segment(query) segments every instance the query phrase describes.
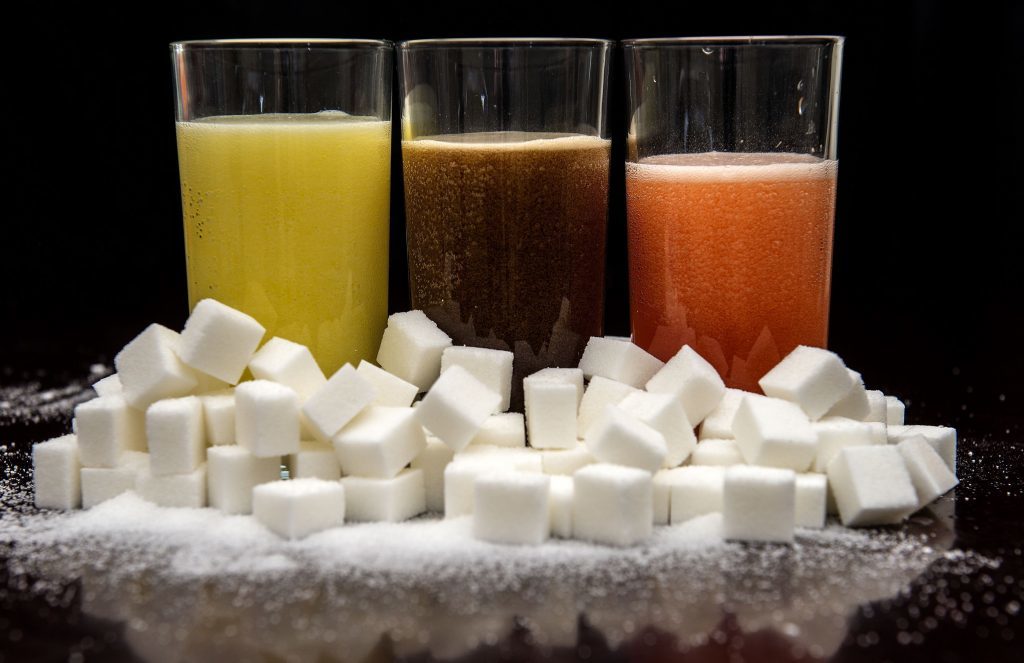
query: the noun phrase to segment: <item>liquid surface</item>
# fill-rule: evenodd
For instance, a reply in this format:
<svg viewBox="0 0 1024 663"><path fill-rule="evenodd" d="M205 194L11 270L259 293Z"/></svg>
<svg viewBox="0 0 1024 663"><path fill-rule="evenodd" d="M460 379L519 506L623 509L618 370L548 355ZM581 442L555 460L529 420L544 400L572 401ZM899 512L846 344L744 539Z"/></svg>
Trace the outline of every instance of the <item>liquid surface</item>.
<svg viewBox="0 0 1024 663"><path fill-rule="evenodd" d="M209 296L251 314L274 334L309 346L327 375L345 363L374 358L386 322L387 300L390 163L390 123L333 112L312 114L211 117L177 124L178 145L187 258L190 306Z"/></svg>
<svg viewBox="0 0 1024 663"><path fill-rule="evenodd" d="M837 162L796 154L711 154L663 155L627 164L627 190L631 307L634 342L666 361L684 344L689 344L711 362L731 386L757 391L757 380L798 344L825 346L827 334Z"/></svg>
<svg viewBox="0 0 1024 663"><path fill-rule="evenodd" d="M412 303L432 317L457 343L510 350L515 354L512 408L521 409L521 378L545 366L575 366L590 335L601 335L603 316L604 259L610 141L582 135L515 132L500 132L422 138L403 142L403 153Z"/></svg>

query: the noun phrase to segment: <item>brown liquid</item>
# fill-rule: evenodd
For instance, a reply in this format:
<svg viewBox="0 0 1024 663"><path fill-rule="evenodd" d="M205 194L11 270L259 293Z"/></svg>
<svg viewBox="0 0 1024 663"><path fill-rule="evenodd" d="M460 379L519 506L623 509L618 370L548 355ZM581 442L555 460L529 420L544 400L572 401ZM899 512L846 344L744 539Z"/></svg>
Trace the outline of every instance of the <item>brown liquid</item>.
<svg viewBox="0 0 1024 663"><path fill-rule="evenodd" d="M515 353L512 408L522 408L521 378L547 366L576 366L590 335L601 335L610 142L580 135L502 132L431 137L402 142L412 306L422 309L458 344L511 350Z"/></svg>

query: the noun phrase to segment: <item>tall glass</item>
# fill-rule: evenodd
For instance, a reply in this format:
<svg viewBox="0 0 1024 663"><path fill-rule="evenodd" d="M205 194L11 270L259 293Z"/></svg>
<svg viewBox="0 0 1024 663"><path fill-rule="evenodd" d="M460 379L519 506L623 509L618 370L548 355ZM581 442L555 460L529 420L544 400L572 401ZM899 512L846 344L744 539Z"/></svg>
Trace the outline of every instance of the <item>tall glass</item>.
<svg viewBox="0 0 1024 663"><path fill-rule="evenodd" d="M171 45L176 95L176 122L190 305L210 296L253 315L273 334L307 345L328 375L347 362L374 358L387 318L392 63L393 47L388 42L364 40L221 40L179 42Z"/></svg>
<svg viewBox="0 0 1024 663"><path fill-rule="evenodd" d="M631 118L627 140L627 198L631 311L634 342L666 360L687 343L713 364L730 386L757 391L757 380L798 344L826 346L837 170L836 147L842 37L737 37L633 40L624 42Z"/></svg>
<svg viewBox="0 0 1024 663"><path fill-rule="evenodd" d="M604 272L610 144L606 131L606 102L610 41L583 39L414 40L399 45L403 89L402 144L412 305L423 310L458 343L514 351L513 409L521 408L521 377L547 366L576 366L589 336L602 333Z"/></svg>

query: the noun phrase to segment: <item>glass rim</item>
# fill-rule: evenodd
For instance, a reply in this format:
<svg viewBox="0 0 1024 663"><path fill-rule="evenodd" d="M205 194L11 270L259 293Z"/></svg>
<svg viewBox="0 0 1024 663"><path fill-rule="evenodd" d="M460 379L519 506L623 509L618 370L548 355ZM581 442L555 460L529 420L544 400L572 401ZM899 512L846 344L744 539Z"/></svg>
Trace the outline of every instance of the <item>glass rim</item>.
<svg viewBox="0 0 1024 663"><path fill-rule="evenodd" d="M345 38L230 38L226 39L206 39L173 41L169 44L170 50L179 51L189 49L213 50L264 49L268 50L286 48L392 49L395 45L391 41L379 39Z"/></svg>
<svg viewBox="0 0 1024 663"><path fill-rule="evenodd" d="M556 48L611 47L615 43L611 40L596 38L556 37L481 37L477 38L433 38L408 40L397 43L400 51L424 48L498 48L521 47Z"/></svg>
<svg viewBox="0 0 1024 663"><path fill-rule="evenodd" d="M634 48L638 47L707 46L715 45L738 46L768 46L773 45L790 46L813 45L840 45L844 43L846 37L839 35L818 35L768 35L722 36L669 37L626 39L621 42L623 47Z"/></svg>

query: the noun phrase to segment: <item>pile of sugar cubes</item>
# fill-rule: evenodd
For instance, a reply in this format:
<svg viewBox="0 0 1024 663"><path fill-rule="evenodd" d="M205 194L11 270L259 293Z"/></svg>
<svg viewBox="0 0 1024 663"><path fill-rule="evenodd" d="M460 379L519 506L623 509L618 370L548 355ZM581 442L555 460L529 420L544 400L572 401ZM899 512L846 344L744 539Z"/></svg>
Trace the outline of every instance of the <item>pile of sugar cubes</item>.
<svg viewBox="0 0 1024 663"><path fill-rule="evenodd" d="M344 366L327 379L306 347L276 336L261 345L266 330L254 318L209 298L198 303L181 333L153 323L115 356L116 373L94 384L98 397L76 407L72 434L33 446L36 505L43 508L88 508L129 490L160 506L217 509L230 514L250 514L281 537L298 538L351 521L403 521L429 511L471 518L474 537L496 543L537 545L554 536L622 546L644 541L655 527L719 511L725 539L746 541L792 542L796 527L822 528L831 512L846 526L894 525L954 487L956 430L942 426L904 426L904 405L896 398L866 389L861 377L830 351L800 345L760 380L763 395L727 389L714 368L687 345L665 364L624 338L590 338L578 368L546 368L524 379L525 414L509 412L513 358L512 352L458 346L421 311L397 313L389 317L376 361Z"/></svg>

